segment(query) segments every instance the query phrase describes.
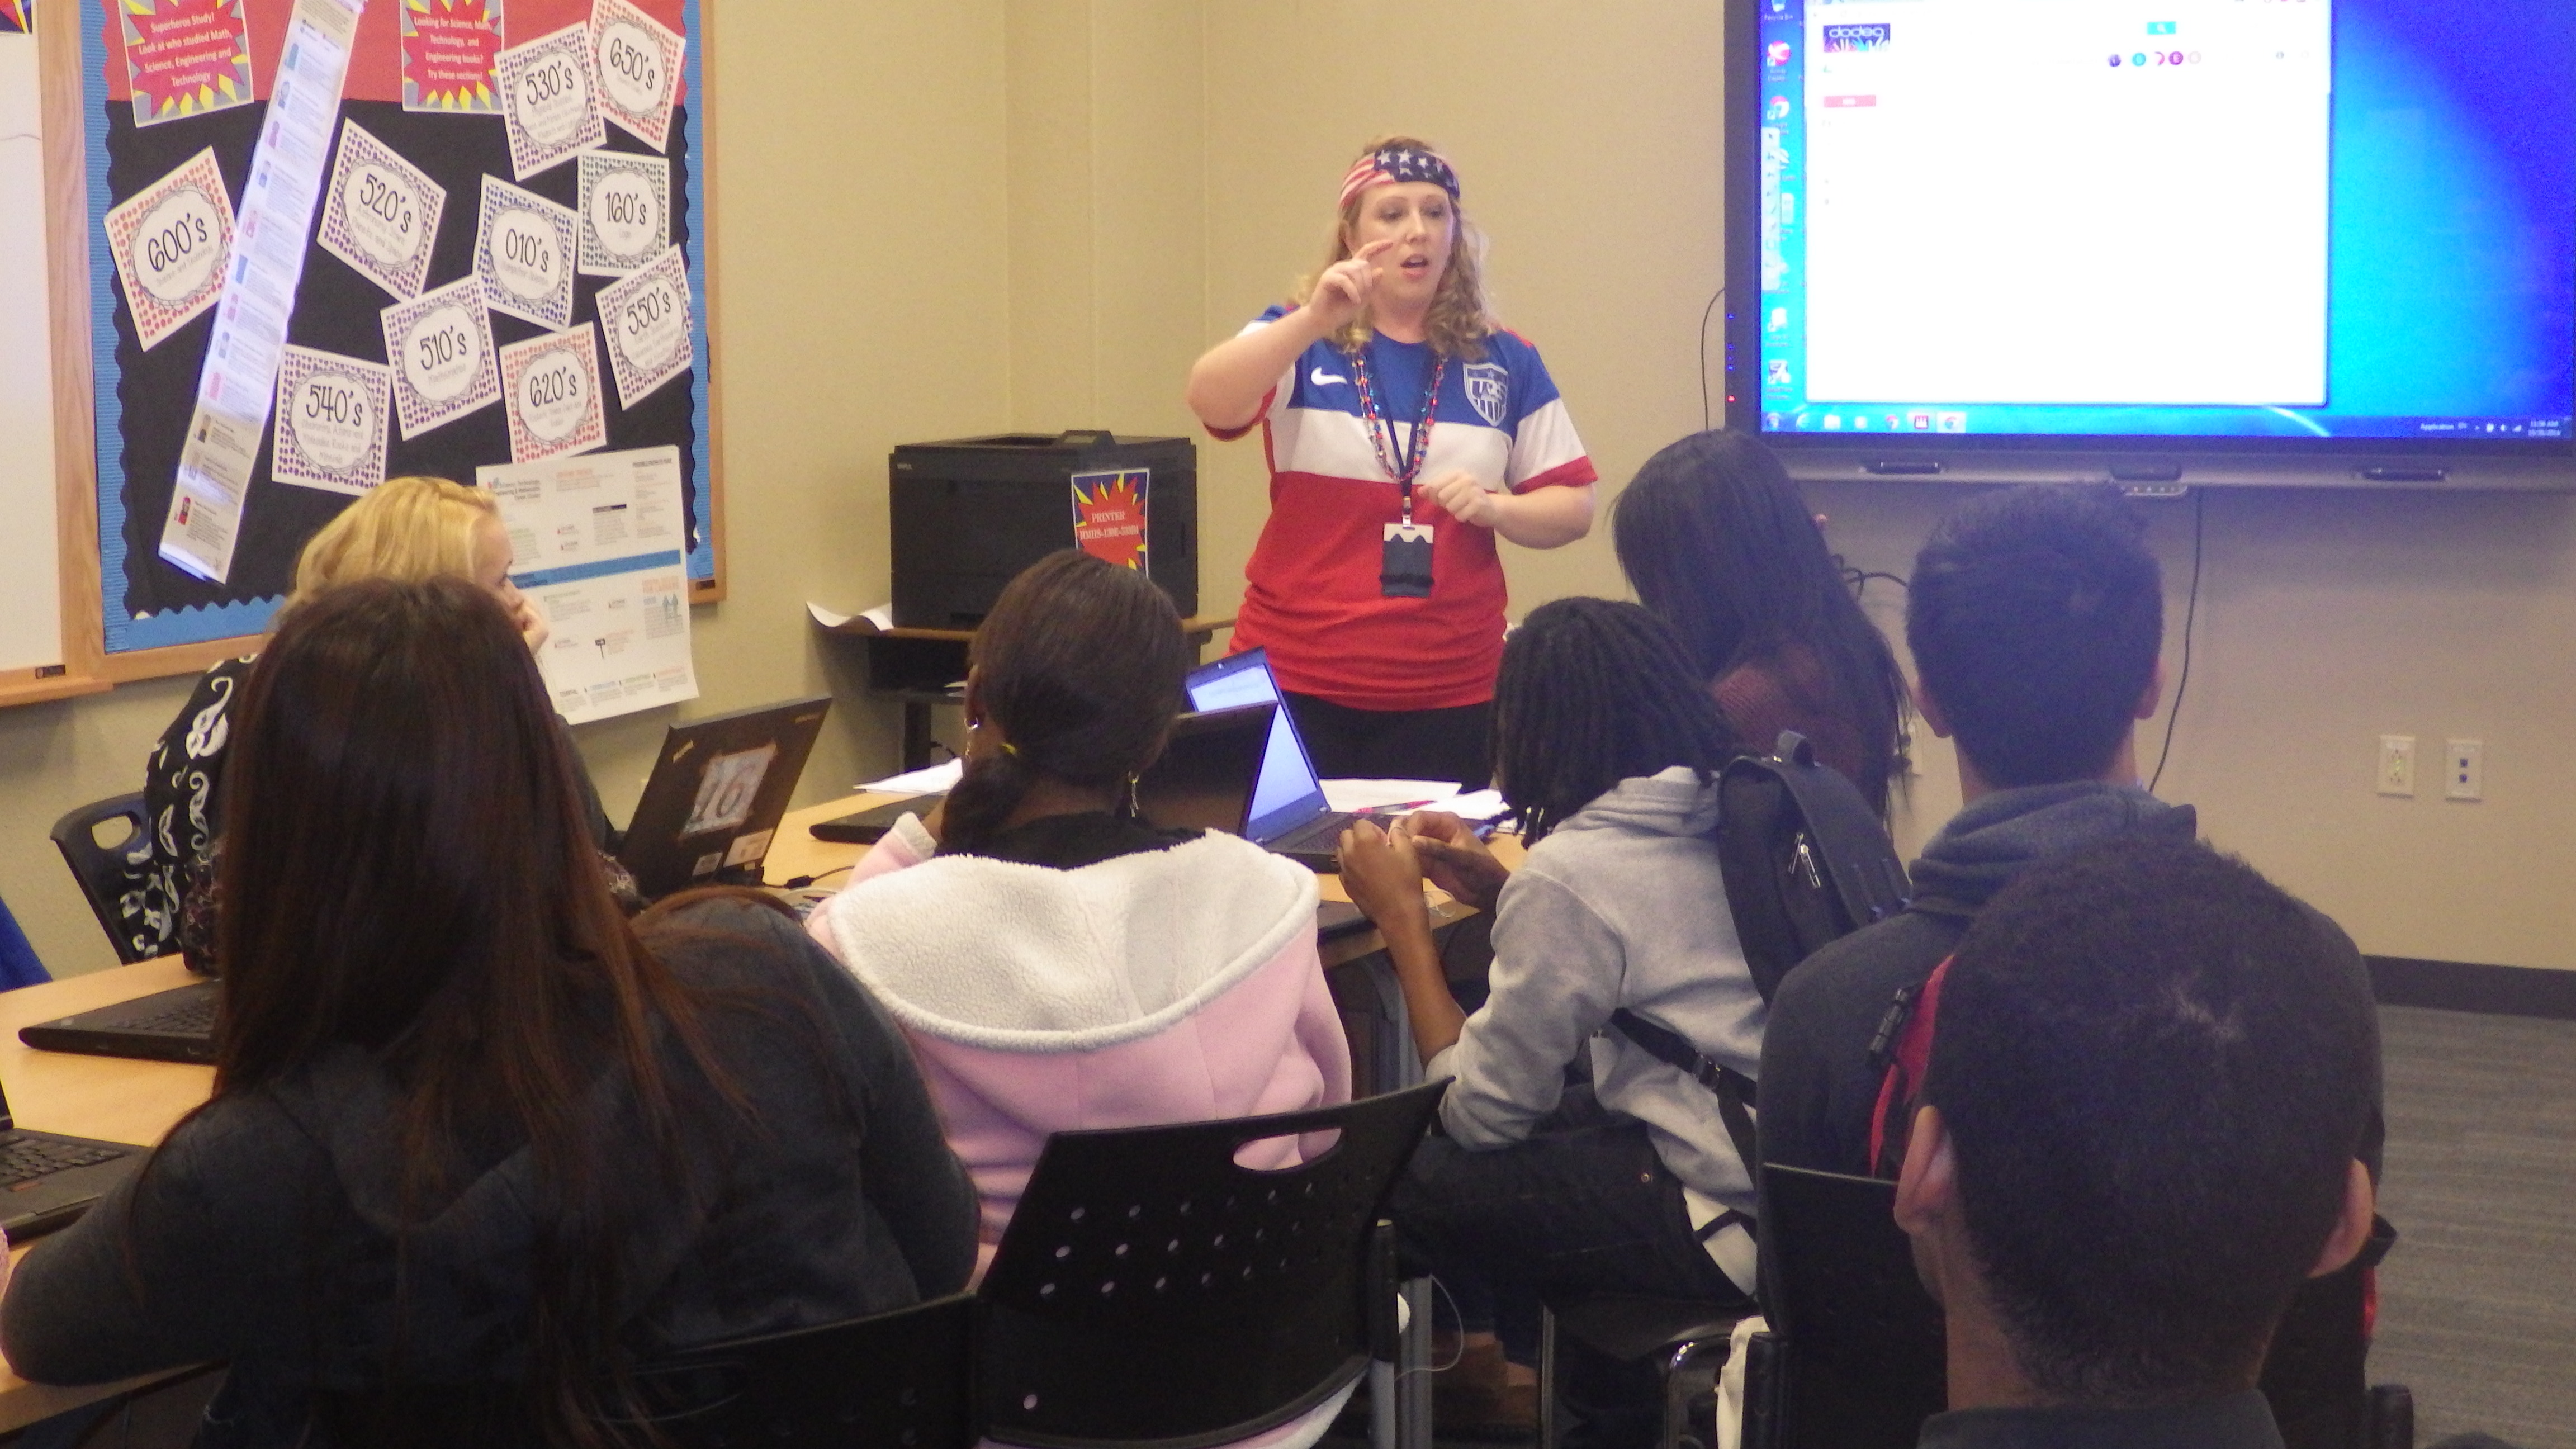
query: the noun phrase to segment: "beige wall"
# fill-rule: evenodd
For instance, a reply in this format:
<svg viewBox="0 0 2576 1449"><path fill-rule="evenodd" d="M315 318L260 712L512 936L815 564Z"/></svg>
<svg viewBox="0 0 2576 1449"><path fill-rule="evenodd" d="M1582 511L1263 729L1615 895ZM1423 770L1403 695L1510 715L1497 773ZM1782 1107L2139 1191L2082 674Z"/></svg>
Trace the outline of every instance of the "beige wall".
<svg viewBox="0 0 2576 1449"><path fill-rule="evenodd" d="M708 51L716 109L713 232L730 568L728 602L693 610L702 697L681 712L701 715L829 688L842 697L799 793L805 801L827 797L892 764L891 714L860 699L854 665L803 620L808 597L856 607L886 598L885 457L894 443L996 429L1007 419L1010 393L1004 15L1001 3L824 3L711 5L719 13ZM113 964L113 955L44 834L58 814L80 803L138 788L147 750L186 696L186 680L127 686L104 697L0 711L0 889L57 975ZM632 807L671 709L575 731L614 816Z"/></svg>
<svg viewBox="0 0 2576 1449"><path fill-rule="evenodd" d="M1437 139L1460 164L1469 209L1495 238L1490 270L1503 316L1542 347L1605 478L1623 480L1657 447L1699 426L1698 324L1720 274L1719 36L1716 3L1435 0L1400 6L1345 0L1041 0L933 5L775 0L724 8L711 52L720 102L715 222L733 597L697 614L704 713L831 686L843 702L801 793L814 800L892 762L889 711L860 699L857 674L800 620L806 597L857 606L885 598L883 459L892 443L1013 427L1188 431L1177 393L1188 362L1315 265L1341 169L1369 133L1402 127ZM2209 497L2196 657L2163 793L2199 805L2210 833L2334 913L2375 953L2576 968L2576 896L2563 884L2576 834L2576 754L2561 741L2576 710L2576 499L2220 492ZM42 835L60 809L126 788L185 687L170 681L87 701L0 711L0 886L56 969L88 969L108 955ZM1815 491L1835 543L1854 563L1900 573L1954 489L1853 483ZM1265 510L1257 442L1202 446L1204 603L1229 606ZM1560 593L1622 591L1604 535L1550 555L1508 550L1517 611ZM632 800L667 713L580 732L612 809ZM2168 673L2177 672L2193 506L2149 505L2171 590ZM1956 777L1945 747L1922 740L1908 846L1956 807ZM2487 801L2442 801L2433 763L2446 734L2486 741ZM2370 793L2374 741L2383 731L2419 736L2419 797L2401 802ZM1872 613L1895 626L1902 596L1873 584ZM2141 732L2151 759L2163 721Z"/></svg>

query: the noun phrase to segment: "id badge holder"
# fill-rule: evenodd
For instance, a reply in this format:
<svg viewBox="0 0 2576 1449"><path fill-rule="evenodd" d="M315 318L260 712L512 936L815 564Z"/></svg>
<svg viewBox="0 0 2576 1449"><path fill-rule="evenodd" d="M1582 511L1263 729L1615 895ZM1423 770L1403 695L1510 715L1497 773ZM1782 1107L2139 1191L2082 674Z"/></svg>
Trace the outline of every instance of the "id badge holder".
<svg viewBox="0 0 2576 1449"><path fill-rule="evenodd" d="M1382 597L1397 598L1428 598L1432 592L1434 531L1432 525L1407 522L1385 524L1381 571Z"/></svg>

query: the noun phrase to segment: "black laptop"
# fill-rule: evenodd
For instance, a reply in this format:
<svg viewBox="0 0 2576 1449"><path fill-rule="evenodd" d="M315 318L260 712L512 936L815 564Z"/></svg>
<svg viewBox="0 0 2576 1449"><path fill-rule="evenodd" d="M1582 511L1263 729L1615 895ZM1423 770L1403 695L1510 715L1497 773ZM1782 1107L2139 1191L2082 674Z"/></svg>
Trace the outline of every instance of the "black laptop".
<svg viewBox="0 0 2576 1449"><path fill-rule="evenodd" d="M0 1230L12 1244L68 1225L143 1163L147 1150L139 1146L16 1129L4 1095L0 1093Z"/></svg>
<svg viewBox="0 0 2576 1449"><path fill-rule="evenodd" d="M1266 651L1255 648L1200 667L1186 677L1192 707L1206 712L1264 703L1278 706L1272 721L1243 835L1257 844L1323 873L1336 870L1338 838L1358 817L1331 809L1307 752L1267 664Z"/></svg>
<svg viewBox="0 0 2576 1449"><path fill-rule="evenodd" d="M18 1036L26 1045L47 1050L118 1057L210 1064L215 1056L213 1036L218 984L208 980L22 1028Z"/></svg>
<svg viewBox="0 0 2576 1449"><path fill-rule="evenodd" d="M1896 1183L1770 1164L1762 1168L1761 1242L1770 1325L1785 1342L1786 1410L1801 1443L1831 1444L1840 1449L1913 1449L1924 1420L1946 1407L1946 1348L1942 1312L1921 1284L1907 1236L1894 1221Z"/></svg>
<svg viewBox="0 0 2576 1449"><path fill-rule="evenodd" d="M819 696L672 725L617 853L648 900L697 885L760 883L762 865L829 708L829 696Z"/></svg>

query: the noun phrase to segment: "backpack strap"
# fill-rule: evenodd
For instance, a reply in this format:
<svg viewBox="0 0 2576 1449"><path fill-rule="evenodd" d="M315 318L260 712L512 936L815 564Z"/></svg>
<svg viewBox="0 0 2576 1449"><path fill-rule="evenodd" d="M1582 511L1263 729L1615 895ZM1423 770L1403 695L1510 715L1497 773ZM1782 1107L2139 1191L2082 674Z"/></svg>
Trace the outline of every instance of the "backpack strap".
<svg viewBox="0 0 2576 1449"><path fill-rule="evenodd" d="M1758 1106L1758 1086L1752 1078L1699 1052L1686 1038L1623 1007L1613 1012L1609 1026L1651 1056L1685 1074L1716 1096L1720 1114L1734 1148L1749 1174L1754 1172L1760 1160L1756 1127L1750 1111Z"/></svg>
<svg viewBox="0 0 2576 1449"><path fill-rule="evenodd" d="M1941 990L1954 957L1944 958L1920 986L1899 989L1871 1045L1871 1062L1886 1064L1871 1122L1868 1152L1872 1175L1892 1181L1898 1176L1909 1142L1914 1109L1921 1096L1935 1034Z"/></svg>

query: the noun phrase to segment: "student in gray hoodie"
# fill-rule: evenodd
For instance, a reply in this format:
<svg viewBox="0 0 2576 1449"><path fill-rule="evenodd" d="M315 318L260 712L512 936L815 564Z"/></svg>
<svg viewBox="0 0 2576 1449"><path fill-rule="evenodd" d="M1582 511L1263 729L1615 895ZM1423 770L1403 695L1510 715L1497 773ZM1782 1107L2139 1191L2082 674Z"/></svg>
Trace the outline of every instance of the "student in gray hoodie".
<svg viewBox="0 0 2576 1449"><path fill-rule="evenodd" d="M1403 823L1389 836L1363 823L1342 838L1342 881L1385 935L1428 1075L1451 1078L1436 1137L1424 1143L1391 1207L1407 1256L1438 1273L1490 1284L1499 1294L1622 1291L1746 1302L1753 1282L1752 1175L1731 1141L1715 1094L1611 1028L1622 1008L1682 1038L1703 1055L1749 1077L1757 1067L1765 1011L1739 947L1710 833L1717 821L1716 772L1733 750L1703 684L1665 625L1635 604L1572 598L1536 609L1508 643L1497 684L1495 746L1499 788L1518 813L1531 852L1500 893L1489 999L1469 1017L1449 994L1431 938L1414 838ZM1651 1367L1574 1364L1564 1401L1580 1421L1570 1444L1614 1444L1652 1437L1658 1414ZM1534 1356L1535 1344L1503 1323L1505 1347L1518 1362ZM1588 1051L1589 1084L1566 1080Z"/></svg>

